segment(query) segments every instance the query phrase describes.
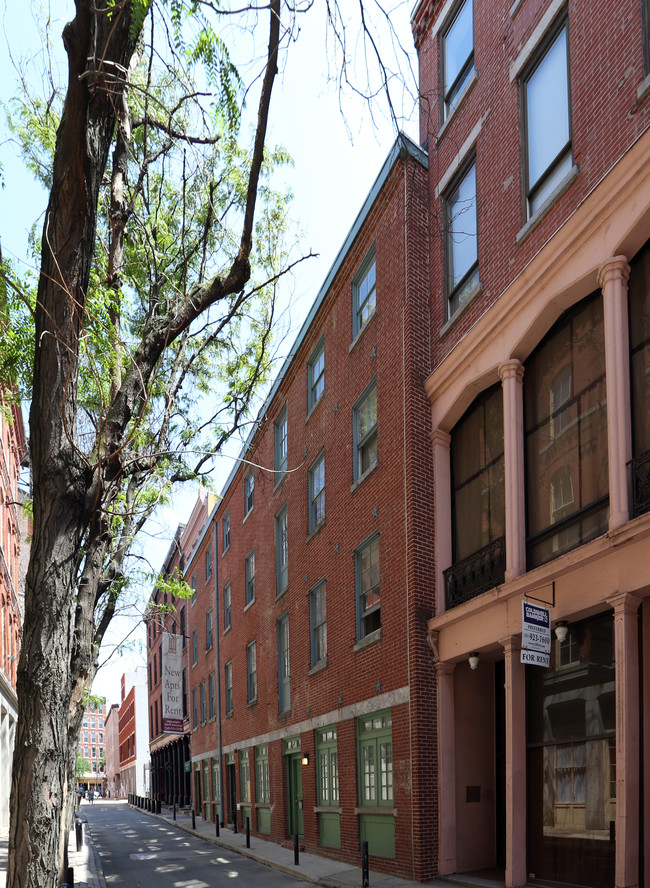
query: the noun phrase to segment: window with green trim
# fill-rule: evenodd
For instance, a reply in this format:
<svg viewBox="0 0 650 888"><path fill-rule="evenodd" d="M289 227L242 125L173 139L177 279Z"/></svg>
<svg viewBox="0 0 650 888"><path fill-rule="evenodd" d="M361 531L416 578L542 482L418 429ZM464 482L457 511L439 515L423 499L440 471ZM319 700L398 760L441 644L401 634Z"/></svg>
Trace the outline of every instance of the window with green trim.
<svg viewBox="0 0 650 888"><path fill-rule="evenodd" d="M337 748L337 727L328 727L316 732L317 780L317 804L323 806L336 806L339 802L339 782Z"/></svg>
<svg viewBox="0 0 650 888"><path fill-rule="evenodd" d="M376 266L375 249L374 244L353 283L353 339L358 335L375 313L376 307Z"/></svg>
<svg viewBox="0 0 650 888"><path fill-rule="evenodd" d="M250 790L250 771L249 750L245 749L240 751L239 756L240 780L240 797L242 803L247 803L251 801Z"/></svg>
<svg viewBox="0 0 650 888"><path fill-rule="evenodd" d="M358 548L355 553L357 604L357 631L359 641L381 628L380 593L379 560L379 534L375 533Z"/></svg>
<svg viewBox="0 0 650 888"><path fill-rule="evenodd" d="M256 784L256 803L270 803L270 778L268 752L268 744L263 744L256 747L255 752Z"/></svg>
<svg viewBox="0 0 650 888"><path fill-rule="evenodd" d="M357 720L359 765L359 805L367 807L393 807L393 766L392 743L392 720L391 711L364 716Z"/></svg>

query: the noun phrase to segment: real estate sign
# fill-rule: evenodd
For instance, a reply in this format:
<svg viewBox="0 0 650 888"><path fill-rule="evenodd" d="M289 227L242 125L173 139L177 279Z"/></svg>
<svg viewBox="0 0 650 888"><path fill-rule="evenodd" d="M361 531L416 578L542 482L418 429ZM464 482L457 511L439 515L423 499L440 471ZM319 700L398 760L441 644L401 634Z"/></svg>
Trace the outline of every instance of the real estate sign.
<svg viewBox="0 0 650 888"><path fill-rule="evenodd" d="M551 635L550 622L550 608L522 600L522 639L521 662L529 664L548 667L550 663Z"/></svg>
<svg viewBox="0 0 650 888"><path fill-rule="evenodd" d="M182 636L163 632L162 639L162 732L183 733L182 669Z"/></svg>

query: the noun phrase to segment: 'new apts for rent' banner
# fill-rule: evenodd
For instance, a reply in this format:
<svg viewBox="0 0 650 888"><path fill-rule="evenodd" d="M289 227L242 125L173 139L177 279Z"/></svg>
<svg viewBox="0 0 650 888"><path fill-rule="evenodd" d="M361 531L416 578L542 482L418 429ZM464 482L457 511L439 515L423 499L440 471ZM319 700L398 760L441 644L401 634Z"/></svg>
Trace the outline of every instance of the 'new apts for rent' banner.
<svg viewBox="0 0 650 888"><path fill-rule="evenodd" d="M182 636L163 632L162 641L162 732L183 733L182 676Z"/></svg>

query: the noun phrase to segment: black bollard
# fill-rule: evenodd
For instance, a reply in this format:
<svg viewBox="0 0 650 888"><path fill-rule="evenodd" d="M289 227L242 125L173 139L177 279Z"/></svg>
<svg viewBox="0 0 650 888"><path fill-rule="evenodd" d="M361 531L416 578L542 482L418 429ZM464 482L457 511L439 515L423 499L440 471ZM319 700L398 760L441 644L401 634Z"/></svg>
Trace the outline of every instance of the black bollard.
<svg viewBox="0 0 650 888"><path fill-rule="evenodd" d="M83 844L83 829L81 821L76 821L75 824L76 848L77 852L81 851Z"/></svg>
<svg viewBox="0 0 650 888"><path fill-rule="evenodd" d="M299 837L297 831L294 835L294 865L299 866Z"/></svg>
<svg viewBox="0 0 650 888"><path fill-rule="evenodd" d="M233 817L233 834L237 834L238 830L237 825L237 813L235 810Z"/></svg>
<svg viewBox="0 0 650 888"><path fill-rule="evenodd" d="M176 821L176 802L174 802L173 807L173 820Z"/></svg>
<svg viewBox="0 0 650 888"><path fill-rule="evenodd" d="M161 813L161 800L158 798L156 801L156 812L159 816Z"/></svg>
<svg viewBox="0 0 650 888"><path fill-rule="evenodd" d="M369 862L368 841L362 841L362 888L369 888Z"/></svg>
<svg viewBox="0 0 650 888"><path fill-rule="evenodd" d="M70 888L74 888L74 871L73 867L67 867L66 872L66 884L70 886Z"/></svg>
<svg viewBox="0 0 650 888"><path fill-rule="evenodd" d="M215 819L215 825L216 837L218 838L220 835L220 826L218 814Z"/></svg>
<svg viewBox="0 0 650 888"><path fill-rule="evenodd" d="M196 820L195 811L193 807L192 810L192 829L195 830L196 828Z"/></svg>
<svg viewBox="0 0 650 888"><path fill-rule="evenodd" d="M250 819L248 816L246 819L246 848L250 849Z"/></svg>

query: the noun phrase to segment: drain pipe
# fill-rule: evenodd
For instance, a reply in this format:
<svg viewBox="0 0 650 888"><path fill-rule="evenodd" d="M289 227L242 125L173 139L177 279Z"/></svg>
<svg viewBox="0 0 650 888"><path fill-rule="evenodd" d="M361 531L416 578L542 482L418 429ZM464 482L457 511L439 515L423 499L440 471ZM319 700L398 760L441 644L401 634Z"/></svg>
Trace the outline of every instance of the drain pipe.
<svg viewBox="0 0 650 888"><path fill-rule="evenodd" d="M221 825L225 825L223 782L223 754L222 737L221 692L220 647L220 620L218 570L219 559L218 552L218 523L215 508L214 519L214 562L213 571L215 587L215 643L216 665L216 689L217 721L218 761L219 803L218 820Z"/></svg>

